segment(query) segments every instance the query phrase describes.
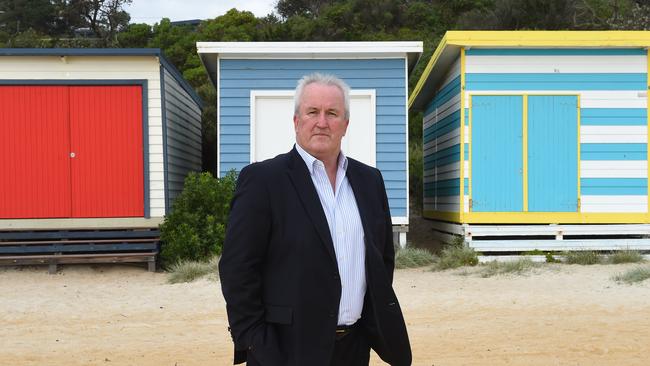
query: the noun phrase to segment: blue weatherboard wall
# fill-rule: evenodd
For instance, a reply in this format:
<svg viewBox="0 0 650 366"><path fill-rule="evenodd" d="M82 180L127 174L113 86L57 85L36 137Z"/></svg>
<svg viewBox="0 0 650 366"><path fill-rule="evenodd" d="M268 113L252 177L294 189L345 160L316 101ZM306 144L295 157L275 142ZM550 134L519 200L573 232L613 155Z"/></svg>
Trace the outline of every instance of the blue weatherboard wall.
<svg viewBox="0 0 650 366"><path fill-rule="evenodd" d="M220 144L219 149L220 175L224 175L231 169L239 170L250 163L250 90L293 90L301 77L312 72L330 73L339 76L349 84L352 89L376 89L376 165L384 177L392 216L397 217L407 216L407 155L406 136L407 131L405 59L363 59L349 60L333 59L329 60L261 59L220 59L219 111L220 117L219 124Z"/></svg>
<svg viewBox="0 0 650 366"><path fill-rule="evenodd" d="M647 133L643 127L647 125L647 62L646 49L488 49L473 48L466 51L466 58L476 71L469 67L465 77L467 94L528 94L528 210L540 212L576 212L578 195L578 142L580 160L592 169L587 173L581 169L579 178L580 196L583 202L580 212L638 212L640 206L645 207L642 212L647 212ZM477 174L483 169L500 173L501 167L495 162L489 167L478 166L474 159L469 173L472 186L472 200L478 200L476 193L480 188ZM636 208L630 208L623 204L616 204L617 197L637 196ZM617 168L627 162L637 162L635 170ZM565 72L577 59L584 68ZM554 71L545 62L551 58L559 65ZM475 150L481 136L473 136L472 144ZM472 124L477 119L476 110L472 104ZM606 207L598 197L606 197L610 200ZM521 59L505 66L503 60ZM471 110L465 108L466 124ZM630 72L630 65L641 65ZM535 94L547 94L556 96L535 96ZM582 131L577 129L578 118ZM566 108L558 108L566 101ZM601 135L594 138L594 130ZM557 96L561 94L574 94L571 96ZM620 134L629 134L621 140Z"/></svg>

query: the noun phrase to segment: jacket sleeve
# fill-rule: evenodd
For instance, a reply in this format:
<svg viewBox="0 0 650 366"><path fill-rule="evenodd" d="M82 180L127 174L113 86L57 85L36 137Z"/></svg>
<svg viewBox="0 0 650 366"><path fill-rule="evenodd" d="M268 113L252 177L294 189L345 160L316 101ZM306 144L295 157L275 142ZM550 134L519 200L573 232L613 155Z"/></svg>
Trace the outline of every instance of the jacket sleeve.
<svg viewBox="0 0 650 366"><path fill-rule="evenodd" d="M232 202L225 240L219 266L219 271L222 290L225 300L231 334L237 351L246 350L255 354L254 347L267 354L263 358L278 358L277 339L264 321L264 306L262 296L262 273L270 238L271 228L271 212L268 192L262 169L251 164L240 172Z"/></svg>
<svg viewBox="0 0 650 366"><path fill-rule="evenodd" d="M386 268L386 273L388 274L390 282L392 285L395 259L395 250L393 241L392 222L389 205L384 182L381 172L377 169L377 173L381 184L381 193L382 206L385 217L385 231L383 234L385 238L384 252L382 254L384 264Z"/></svg>

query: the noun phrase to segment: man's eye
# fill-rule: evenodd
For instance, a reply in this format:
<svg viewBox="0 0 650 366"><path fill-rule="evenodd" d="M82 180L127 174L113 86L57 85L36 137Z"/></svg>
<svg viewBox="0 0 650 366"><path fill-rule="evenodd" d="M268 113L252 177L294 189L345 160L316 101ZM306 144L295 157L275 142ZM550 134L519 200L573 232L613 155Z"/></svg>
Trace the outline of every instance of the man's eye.
<svg viewBox="0 0 650 366"><path fill-rule="evenodd" d="M310 115L315 115L316 113L316 111L315 111L311 110L313 111L308 111L307 114Z"/></svg>
<svg viewBox="0 0 650 366"><path fill-rule="evenodd" d="M335 112L331 111L327 113L329 114L327 115L334 117L336 117L338 114Z"/></svg>

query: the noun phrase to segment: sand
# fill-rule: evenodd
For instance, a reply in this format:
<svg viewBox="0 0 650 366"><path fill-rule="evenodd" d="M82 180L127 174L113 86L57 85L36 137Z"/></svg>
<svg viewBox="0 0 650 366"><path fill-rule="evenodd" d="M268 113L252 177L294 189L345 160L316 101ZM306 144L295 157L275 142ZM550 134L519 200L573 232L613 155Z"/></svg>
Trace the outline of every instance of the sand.
<svg viewBox="0 0 650 366"><path fill-rule="evenodd" d="M617 284L610 277L637 265L546 265L530 274L483 278L460 270L433 272L423 269L397 271L394 284L407 320L416 365L650 365L650 280L634 285ZM124 265L62 265L58 274L48 275L46 267L0 268L0 365L228 365L232 363L232 346L226 328L225 308L218 280L204 279L188 284L168 284L165 273L149 273L140 267ZM372 365L384 364L373 358Z"/></svg>

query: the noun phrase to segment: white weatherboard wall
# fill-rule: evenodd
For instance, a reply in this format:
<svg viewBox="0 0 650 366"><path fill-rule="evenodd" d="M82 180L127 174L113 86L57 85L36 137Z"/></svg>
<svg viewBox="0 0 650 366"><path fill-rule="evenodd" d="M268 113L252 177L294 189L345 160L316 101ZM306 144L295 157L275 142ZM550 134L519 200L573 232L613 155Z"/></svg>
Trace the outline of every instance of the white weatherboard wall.
<svg viewBox="0 0 650 366"><path fill-rule="evenodd" d="M292 148L295 142L295 136L293 119L294 101L294 91L261 91L251 90L251 162L255 162L265 160L287 152ZM345 136L342 141L341 148L346 155L374 167L376 166L375 103L375 95L374 90L351 90L350 95L350 122Z"/></svg>
<svg viewBox="0 0 650 366"><path fill-rule="evenodd" d="M526 94L531 95L578 95L580 103L580 185L581 213L637 213L648 212L647 129L647 53L646 49L550 49L546 50L516 49L474 49L467 50L466 63L466 74L465 109L469 108L470 95ZM471 177L471 172L466 170L465 177Z"/></svg>
<svg viewBox="0 0 650 366"><path fill-rule="evenodd" d="M165 211L162 123L160 77L160 65L158 59L152 56L63 56L1 56L0 61L0 80L22 80L39 81L56 80L60 81L71 80L129 80L147 80L147 109L149 144L149 176L150 198L150 217L155 218L163 218ZM18 222L14 227L19 228L24 226ZM53 225L57 225L53 220L49 220ZM38 220L44 222L48 220Z"/></svg>

